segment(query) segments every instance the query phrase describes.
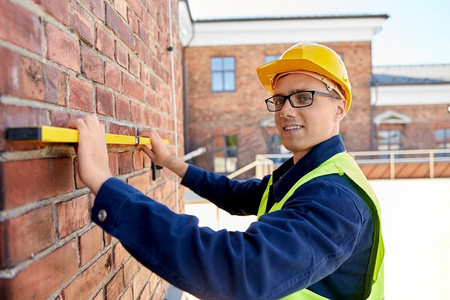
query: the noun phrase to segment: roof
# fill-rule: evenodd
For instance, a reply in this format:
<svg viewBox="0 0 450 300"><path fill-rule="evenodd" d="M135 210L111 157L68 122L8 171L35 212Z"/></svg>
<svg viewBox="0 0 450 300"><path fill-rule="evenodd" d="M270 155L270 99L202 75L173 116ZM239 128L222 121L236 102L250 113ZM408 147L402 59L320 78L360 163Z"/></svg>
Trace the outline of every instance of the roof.
<svg viewBox="0 0 450 300"><path fill-rule="evenodd" d="M421 78L413 77L401 76L382 74L373 74L370 83L371 86L388 85L414 85L437 84L449 84L450 81L438 79L428 78Z"/></svg>

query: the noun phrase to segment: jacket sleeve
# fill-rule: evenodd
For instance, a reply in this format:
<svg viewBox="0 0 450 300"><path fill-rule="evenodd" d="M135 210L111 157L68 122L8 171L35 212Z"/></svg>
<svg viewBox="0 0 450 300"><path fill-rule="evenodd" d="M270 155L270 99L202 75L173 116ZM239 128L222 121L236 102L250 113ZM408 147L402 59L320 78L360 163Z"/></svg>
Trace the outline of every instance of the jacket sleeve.
<svg viewBox="0 0 450 300"><path fill-rule="evenodd" d="M263 216L244 232L214 231L208 228L198 226L198 219L192 216L174 213L165 206L147 197L132 187L113 177L103 184L96 198L92 211L92 219L110 234L118 238L131 254L144 265L157 274L174 285L202 299L269 299L280 298L306 287L331 273L348 258L353 248L361 225L360 212L355 207L352 197L330 185L313 180L304 185L302 196L294 194L293 199L289 200L286 208ZM336 212L330 204L329 198L340 202L341 209ZM328 199L315 199L318 188Z"/></svg>
<svg viewBox="0 0 450 300"><path fill-rule="evenodd" d="M219 175L215 173L206 171L193 165L190 165L181 183L200 196L212 202L217 206L233 215L256 215L258 211L259 205L270 175L263 178L263 180L255 179L243 180L233 180L223 175Z"/></svg>

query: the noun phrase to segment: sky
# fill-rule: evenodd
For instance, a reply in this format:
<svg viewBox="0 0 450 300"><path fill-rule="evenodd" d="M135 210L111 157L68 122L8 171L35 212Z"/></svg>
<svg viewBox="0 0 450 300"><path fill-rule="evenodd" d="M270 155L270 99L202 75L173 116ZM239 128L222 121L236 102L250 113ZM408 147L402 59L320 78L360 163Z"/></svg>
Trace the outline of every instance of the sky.
<svg viewBox="0 0 450 300"><path fill-rule="evenodd" d="M372 43L373 57L373 66L402 65L444 64L450 64L450 0L312 0L308 1L302 0L188 0L193 20L226 17L247 17L296 16L309 15L307 16L370 14L386 14L390 17L384 23L381 30L374 35Z"/></svg>

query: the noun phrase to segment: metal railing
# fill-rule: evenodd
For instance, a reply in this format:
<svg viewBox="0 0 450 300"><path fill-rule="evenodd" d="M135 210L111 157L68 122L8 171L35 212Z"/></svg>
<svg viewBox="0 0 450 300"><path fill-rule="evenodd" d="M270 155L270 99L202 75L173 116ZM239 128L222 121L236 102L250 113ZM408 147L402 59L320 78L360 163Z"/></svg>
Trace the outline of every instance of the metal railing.
<svg viewBox="0 0 450 300"><path fill-rule="evenodd" d="M366 151L348 152L356 161L360 166L369 165L375 165L388 164L390 167L389 179L395 179L396 165L400 164L425 163L429 165L429 178L435 178L435 164L442 162L450 162L450 149L423 149L421 150L400 150L378 151ZM291 154L264 154L256 156L272 160L286 159L293 155Z"/></svg>
<svg viewBox="0 0 450 300"><path fill-rule="evenodd" d="M370 151L348 152L357 162L360 166L369 165L376 165L389 164L390 175L389 178L394 180L395 176L395 169L397 164L425 163L429 164L429 178L435 178L435 164L439 162L446 162L450 163L450 149L426 149L424 150L406 150L384 151ZM232 179L250 170L255 169L255 177L260 179L269 174L272 173L277 164L275 161L280 163L293 155L291 154L260 154L256 156L255 161L228 175L229 178ZM216 207L216 215L217 227L220 228L220 209ZM201 204L210 203L209 201L204 199L188 203L189 204Z"/></svg>

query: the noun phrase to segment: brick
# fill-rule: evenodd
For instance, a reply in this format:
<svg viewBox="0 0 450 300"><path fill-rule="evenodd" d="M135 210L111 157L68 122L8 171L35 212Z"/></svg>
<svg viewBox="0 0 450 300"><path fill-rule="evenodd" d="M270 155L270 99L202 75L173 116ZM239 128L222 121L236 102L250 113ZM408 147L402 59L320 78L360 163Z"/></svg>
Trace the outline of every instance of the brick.
<svg viewBox="0 0 450 300"><path fill-rule="evenodd" d="M150 287L147 283L147 285L145 285L140 294L140 299L155 299L155 300L159 299L160 295L159 293L155 291L152 296L152 292L150 292Z"/></svg>
<svg viewBox="0 0 450 300"><path fill-rule="evenodd" d="M110 27L131 49L134 49L134 39L133 32L126 22L121 17L114 9L109 3L105 3L106 7L106 25Z"/></svg>
<svg viewBox="0 0 450 300"><path fill-rule="evenodd" d="M147 89L145 95L145 101L147 105L155 110L159 111L160 103L158 96L155 92Z"/></svg>
<svg viewBox="0 0 450 300"><path fill-rule="evenodd" d="M45 85L45 101L51 103L56 104L62 106L66 106L67 82L67 74L51 66L45 64L41 67L43 67L43 73Z"/></svg>
<svg viewBox="0 0 450 300"><path fill-rule="evenodd" d="M150 35L147 29L149 27L144 27L146 26L142 23L139 23L139 36L144 44L147 45L149 45L150 41Z"/></svg>
<svg viewBox="0 0 450 300"><path fill-rule="evenodd" d="M35 3L42 6L45 10L65 25L67 25L67 21L69 20L69 5L70 1L63 1L41 0L34 0Z"/></svg>
<svg viewBox="0 0 450 300"><path fill-rule="evenodd" d="M112 175L115 176L119 175L118 162L118 157L117 153L108 153L109 166L111 171Z"/></svg>
<svg viewBox="0 0 450 300"><path fill-rule="evenodd" d="M140 0L133 0L129 1L129 3L132 8L132 10L136 13L139 18L142 18L142 4Z"/></svg>
<svg viewBox="0 0 450 300"><path fill-rule="evenodd" d="M7 265L12 266L27 259L52 245L55 241L54 225L52 215L52 209L51 204L47 206L34 210L7 221L6 224L6 229L8 241L8 250L9 256L7 260Z"/></svg>
<svg viewBox="0 0 450 300"><path fill-rule="evenodd" d="M144 193L149 189L151 180L150 178L151 174L147 172L148 173L144 173L137 175L133 176L127 179L127 183L132 186Z"/></svg>
<svg viewBox="0 0 450 300"><path fill-rule="evenodd" d="M139 83L136 79L129 75L125 74L123 74L123 92L127 95L133 98L142 102L145 102L145 90L142 84Z"/></svg>
<svg viewBox="0 0 450 300"><path fill-rule="evenodd" d="M140 68L140 78L143 83L147 86L150 86L151 80L150 82L151 74L150 69L147 65L143 64L142 64Z"/></svg>
<svg viewBox="0 0 450 300"><path fill-rule="evenodd" d="M92 300L102 300L106 299L104 297L104 289L101 289L97 294Z"/></svg>
<svg viewBox="0 0 450 300"><path fill-rule="evenodd" d="M118 243L114 246L113 251L113 257L114 257L113 261L113 265L115 269L120 268L124 262L126 258L128 258L130 255L126 250L121 243Z"/></svg>
<svg viewBox="0 0 450 300"><path fill-rule="evenodd" d="M109 246L113 241L113 240L115 241L116 239L107 233L105 232L103 232L103 236L105 247Z"/></svg>
<svg viewBox="0 0 450 300"><path fill-rule="evenodd" d="M69 89L70 93L69 98L69 107L74 109L78 109L87 112L93 112L93 88L91 84L87 82L76 77L70 76L69 79Z"/></svg>
<svg viewBox="0 0 450 300"><path fill-rule="evenodd" d="M94 263L85 270L68 285L62 292L63 298L66 299L88 299L97 289L106 277L111 273L112 269L111 252L109 251L104 254Z"/></svg>
<svg viewBox="0 0 450 300"><path fill-rule="evenodd" d="M122 91L122 87L121 72L118 68L109 63L106 63L105 68L105 85L115 90L120 92Z"/></svg>
<svg viewBox="0 0 450 300"><path fill-rule="evenodd" d="M115 104L116 106L116 115L117 119L122 120L129 120L131 119L130 106L130 101L122 97L117 97L116 100Z"/></svg>
<svg viewBox="0 0 450 300"><path fill-rule="evenodd" d="M22 47L35 53L41 54L41 47L42 31L40 21L38 16L27 10L21 5L13 3L9 0L0 0L0 39L6 41L10 42L18 46Z"/></svg>
<svg viewBox="0 0 450 300"><path fill-rule="evenodd" d="M136 274L134 279L132 283L135 296L136 295L140 295L142 292L145 286L148 284L147 281L150 274L150 272L148 269L144 268L140 268L139 272ZM146 298L142 298L140 299L144 299Z"/></svg>
<svg viewBox="0 0 450 300"><path fill-rule="evenodd" d="M142 40L144 41L137 40L136 43L136 51L138 56L140 60L149 66L152 66L153 62L152 56L150 51L146 45L148 44L148 37L147 39L147 44L143 44L145 43L145 39Z"/></svg>
<svg viewBox="0 0 450 300"><path fill-rule="evenodd" d="M40 100L44 100L45 92L44 76L43 75L42 64L39 62L31 59L27 57L21 57L20 72L21 84L23 88L23 96L26 98Z"/></svg>
<svg viewBox="0 0 450 300"><path fill-rule="evenodd" d="M138 35L139 33L139 24L137 15L131 10L128 10L128 23L135 34Z"/></svg>
<svg viewBox="0 0 450 300"><path fill-rule="evenodd" d="M20 55L0 46L0 57L2 57L0 64L2 71L0 75L0 94L17 96L17 97L43 101L45 97L46 86L43 70L42 63L27 57Z"/></svg>
<svg viewBox="0 0 450 300"><path fill-rule="evenodd" d="M137 77L138 78L140 78L140 63L137 57L133 55L130 55L129 58L129 69L130 73Z"/></svg>
<svg viewBox="0 0 450 300"><path fill-rule="evenodd" d="M94 24L94 20L85 9L81 7L81 6L78 2L72 1L71 4L70 21L71 21L70 25L73 30L77 33L79 37L90 45L94 45L94 31L95 33ZM60 2L65 2L64 0Z"/></svg>
<svg viewBox="0 0 450 300"><path fill-rule="evenodd" d="M4 279L2 294L3 299L46 299L64 283L78 271L78 263L75 240L72 240L62 246L46 256L35 262L25 269L21 271L12 279Z"/></svg>
<svg viewBox="0 0 450 300"><path fill-rule="evenodd" d="M79 175L78 164L79 164L78 159L78 157L75 157L74 162L75 180L75 187L76 189L80 189L86 187L86 185L82 181Z"/></svg>
<svg viewBox="0 0 450 300"><path fill-rule="evenodd" d="M96 25L96 37L97 35L95 46L96 48L111 59L114 60L114 39L112 35L104 29L101 25L97 24Z"/></svg>
<svg viewBox="0 0 450 300"><path fill-rule="evenodd" d="M128 152L123 152L118 154L119 170L119 174L126 174L132 172L132 153L127 151Z"/></svg>
<svg viewBox="0 0 450 300"><path fill-rule="evenodd" d="M136 133L135 129L127 126L124 126L113 123L111 123L109 132L114 134L129 135L133 135L133 137Z"/></svg>
<svg viewBox="0 0 450 300"><path fill-rule="evenodd" d="M59 203L56 206L58 222L58 229L59 237L63 238L88 224L89 218L88 198L87 195L81 195L83 196L76 197L67 201Z"/></svg>
<svg viewBox="0 0 450 300"><path fill-rule="evenodd" d="M83 2L85 6L88 7L91 12L92 12L99 18L103 21L105 21L105 15L103 7L104 3L104 1L102 0L81 0L82 4Z"/></svg>
<svg viewBox="0 0 450 300"><path fill-rule="evenodd" d="M124 283L126 286L131 282L135 275L139 270L140 268L139 264L135 258L132 257L125 263L124 268Z"/></svg>
<svg viewBox="0 0 450 300"><path fill-rule="evenodd" d="M115 0L114 2L114 6L116 10L121 16L123 19L127 19L127 2L124 0Z"/></svg>
<svg viewBox="0 0 450 300"><path fill-rule="evenodd" d="M157 274L152 274L149 280L149 286L151 290L157 290L164 280L156 275Z"/></svg>
<svg viewBox="0 0 450 300"><path fill-rule="evenodd" d="M133 295L133 291L131 287L130 287L128 288L127 288L121 297L120 300L132 300L134 299Z"/></svg>
<svg viewBox="0 0 450 300"><path fill-rule="evenodd" d="M115 49L116 47L115 54L115 59L117 63L126 69L128 69L128 56L127 49L123 46L122 46L120 42L116 41L115 44Z"/></svg>
<svg viewBox="0 0 450 300"><path fill-rule="evenodd" d="M2 58L0 61L0 67L2 71L0 74L0 93L3 95L19 95L22 89L21 85L18 79L18 72L17 70L20 65L20 55L4 47L0 47L0 57ZM1 17L0 20L1 23Z"/></svg>
<svg viewBox="0 0 450 300"><path fill-rule="evenodd" d="M151 160L147 155L143 153L142 156L143 154L143 158L144 168L148 168L151 167Z"/></svg>
<svg viewBox="0 0 450 300"><path fill-rule="evenodd" d="M96 104L97 112L100 114L109 116L113 116L114 114L113 94L109 91L99 87L96 87Z"/></svg>
<svg viewBox="0 0 450 300"><path fill-rule="evenodd" d="M70 157L63 157L61 158L37 159L30 160L1 162L1 170L3 175L2 190L4 205L7 210L27 203L44 199L69 192L73 190L73 184L72 173L73 175L72 161Z"/></svg>
<svg viewBox="0 0 450 300"><path fill-rule="evenodd" d="M90 79L96 82L100 83L104 83L104 73L103 62L99 55L83 47L81 51L82 59L82 72Z"/></svg>
<svg viewBox="0 0 450 300"><path fill-rule="evenodd" d="M133 153L133 169L136 171L143 169L144 165L144 155L147 156L141 151L136 151L134 152Z"/></svg>
<svg viewBox="0 0 450 300"><path fill-rule="evenodd" d="M80 71L79 54L80 53L78 41L73 38L64 32L60 30L51 24L46 24L47 46L47 58L52 61L63 66L68 68L78 73Z"/></svg>
<svg viewBox="0 0 450 300"><path fill-rule="evenodd" d="M133 102L131 102L130 105L131 121L138 124L142 123L143 117L142 118L143 112L141 105L137 103Z"/></svg>
<svg viewBox="0 0 450 300"><path fill-rule="evenodd" d="M103 231L99 226L95 226L85 233L80 237L80 252L81 266L83 266L96 256L103 248Z"/></svg>
<svg viewBox="0 0 450 300"><path fill-rule="evenodd" d="M118 295L120 294L124 287L124 283L123 282L124 280L123 271L121 268L114 276L111 280L111 281L107 283L106 288L106 299L117 299Z"/></svg>

